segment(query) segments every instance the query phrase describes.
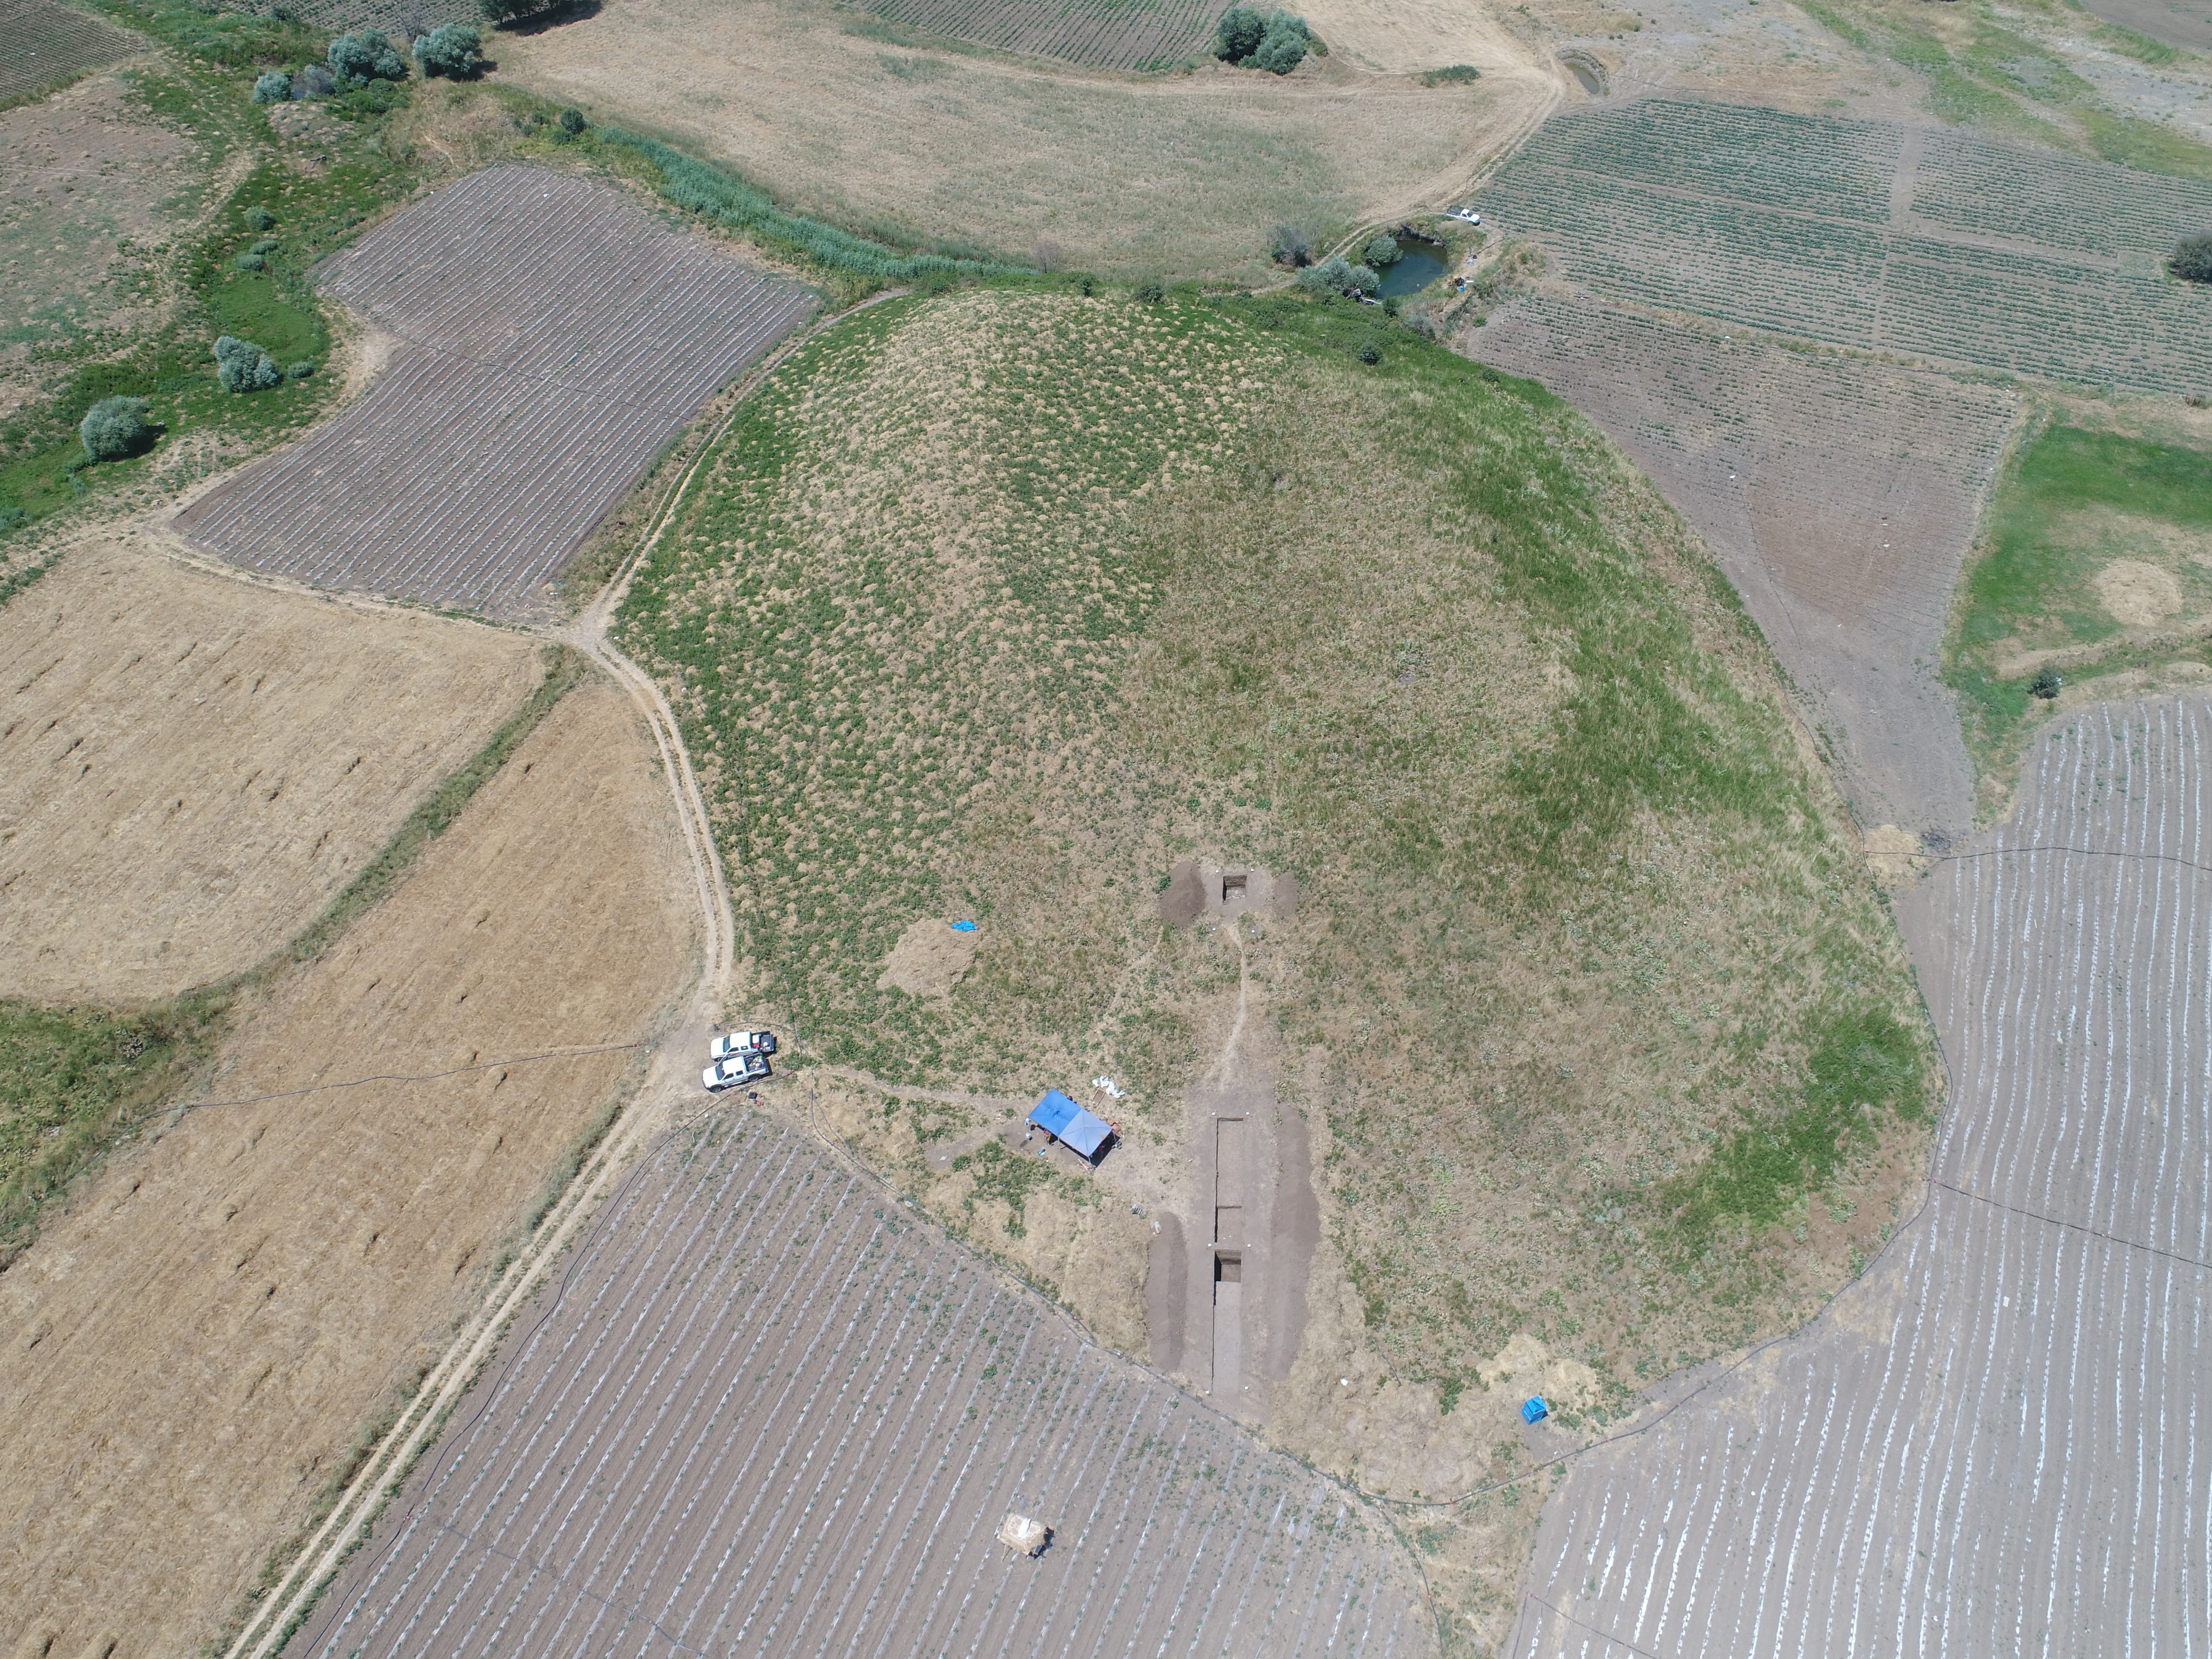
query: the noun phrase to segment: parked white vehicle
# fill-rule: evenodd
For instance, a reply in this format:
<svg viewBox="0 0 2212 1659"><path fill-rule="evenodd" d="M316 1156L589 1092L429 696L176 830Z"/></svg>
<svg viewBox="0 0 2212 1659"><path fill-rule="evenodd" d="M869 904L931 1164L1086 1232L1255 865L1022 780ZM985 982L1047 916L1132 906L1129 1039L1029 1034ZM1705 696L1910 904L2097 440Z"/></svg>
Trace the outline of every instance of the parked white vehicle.
<svg viewBox="0 0 2212 1659"><path fill-rule="evenodd" d="M774 1034L767 1030L738 1030L716 1037L710 1042L709 1059L714 1060L750 1054L769 1055L778 1051L778 1042Z"/></svg>
<svg viewBox="0 0 2212 1659"><path fill-rule="evenodd" d="M1449 216L1473 225L1479 225L1482 222L1481 213L1468 207L1461 207L1454 210Z"/></svg>
<svg viewBox="0 0 2212 1659"><path fill-rule="evenodd" d="M769 1061L759 1054L745 1054L722 1060L707 1068L702 1074L702 1084L708 1092L718 1092L751 1081L765 1079L771 1074Z"/></svg>

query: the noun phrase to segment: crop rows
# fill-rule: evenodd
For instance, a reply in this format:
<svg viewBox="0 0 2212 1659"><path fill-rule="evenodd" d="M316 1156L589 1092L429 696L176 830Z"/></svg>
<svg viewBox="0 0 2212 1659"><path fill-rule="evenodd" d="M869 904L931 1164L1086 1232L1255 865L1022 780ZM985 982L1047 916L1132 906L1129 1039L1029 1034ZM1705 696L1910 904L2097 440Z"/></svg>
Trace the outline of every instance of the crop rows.
<svg viewBox="0 0 2212 1659"><path fill-rule="evenodd" d="M369 27L379 27L395 38L448 22L466 22L483 25L483 13L473 0L294 0L289 10L305 23L334 33Z"/></svg>
<svg viewBox="0 0 2212 1659"><path fill-rule="evenodd" d="M2203 222L2212 192L2201 184L2148 179L2130 170L1928 134L1913 170L1922 234L1900 234L1873 221L1871 168L1901 166L1901 127L1658 101L1650 106L1555 118L1480 198L1504 231L1534 234L1556 247L1567 274L1600 296L1863 348L1905 349L1940 361L2038 376L2193 396L2212 392L2212 290L2167 279L2156 264L2179 233ZM1830 180L1811 161L1773 169L1759 147L1772 130L1788 157L1819 149L1824 134L1841 157ZM1942 169L1964 156L1969 165L1959 181L1946 180ZM2086 202L2074 226L2063 206ZM1998 235L2033 245L1990 246Z"/></svg>
<svg viewBox="0 0 2212 1659"><path fill-rule="evenodd" d="M1942 129L1923 135L1911 210L1925 225L2004 239L2027 245L2119 258L2131 255L2162 257L2180 235L2212 226L2212 183L2128 168L2054 153L1993 143L1960 131Z"/></svg>
<svg viewBox="0 0 2212 1659"><path fill-rule="evenodd" d="M2206 836L2212 712L2187 701L2087 710L2043 741L2029 769L2019 815L1976 856L1947 863L1904 915L1953 1066L1955 1096L1928 1204L1877 1265L1806 1331L1635 1440L1579 1464L1547 1511L1515 1652L2183 1654L2212 1650L2212 1084L2206 968L2212 960L2212 842Z"/></svg>
<svg viewBox="0 0 2212 1659"><path fill-rule="evenodd" d="M1694 194L1878 224L1887 222L1901 143L1901 130L1893 124L1804 116L1765 108L1705 104L1656 98L1575 110L1546 123L1522 152L1528 162L1598 173Z"/></svg>
<svg viewBox="0 0 2212 1659"><path fill-rule="evenodd" d="M712 248L658 226L612 188L512 165L473 175L401 214L319 272L320 284L405 343L368 395L332 422L185 509L178 520L192 539L234 563L311 582L514 614L533 607L541 588L670 436L708 398L804 319L812 301L805 293L768 283Z"/></svg>
<svg viewBox="0 0 2212 1659"><path fill-rule="evenodd" d="M1418 1583L1391 1537L1333 1487L1168 1385L1086 1343L1036 1295L1005 1281L818 1155L805 1139L755 1115L667 1136L592 1231L551 1305L525 1317L494 1374L318 1616L293 1639L295 1655L987 1653L1299 1654L1427 1652ZM1014 1558L992 1535L1009 1510L1042 1517L1058 1534L1041 1560Z"/></svg>
<svg viewBox="0 0 2212 1659"><path fill-rule="evenodd" d="M47 0L0 0L0 103L84 70L122 59L135 49L131 38L77 9Z"/></svg>
<svg viewBox="0 0 2212 1659"><path fill-rule="evenodd" d="M1904 368L1784 349L1759 337L1735 337L1563 297L1529 295L1500 308L1467 344L1481 361L1536 379L1587 413L1636 459L1705 536L1798 688L1810 697L1814 725L1843 735L1836 754L1843 784L1863 820L1962 831L1972 823L1972 769L1948 709L1951 694L1935 679L1949 596L2017 402L2009 393Z"/></svg>
<svg viewBox="0 0 2212 1659"><path fill-rule="evenodd" d="M1012 52L1052 58L1091 67L1130 70L1152 69L1204 55L1218 18L1229 7L1227 0L866 0L866 8L878 15L931 34L971 41Z"/></svg>

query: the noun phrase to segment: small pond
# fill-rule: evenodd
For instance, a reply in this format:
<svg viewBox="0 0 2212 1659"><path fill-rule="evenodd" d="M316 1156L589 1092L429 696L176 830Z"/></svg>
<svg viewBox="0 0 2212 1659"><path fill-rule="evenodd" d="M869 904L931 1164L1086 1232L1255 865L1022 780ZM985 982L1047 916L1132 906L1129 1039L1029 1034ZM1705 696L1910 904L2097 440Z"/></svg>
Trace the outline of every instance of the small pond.
<svg viewBox="0 0 2212 1659"><path fill-rule="evenodd" d="M1400 258L1380 272L1380 294L1382 298L1411 295L1441 276L1445 271L1445 250L1433 244L1418 240L1399 240Z"/></svg>
<svg viewBox="0 0 2212 1659"><path fill-rule="evenodd" d="M1591 67L1582 62L1572 59L1564 59L1565 64L1586 94L1593 98L1600 98L1605 96L1605 88L1601 78Z"/></svg>

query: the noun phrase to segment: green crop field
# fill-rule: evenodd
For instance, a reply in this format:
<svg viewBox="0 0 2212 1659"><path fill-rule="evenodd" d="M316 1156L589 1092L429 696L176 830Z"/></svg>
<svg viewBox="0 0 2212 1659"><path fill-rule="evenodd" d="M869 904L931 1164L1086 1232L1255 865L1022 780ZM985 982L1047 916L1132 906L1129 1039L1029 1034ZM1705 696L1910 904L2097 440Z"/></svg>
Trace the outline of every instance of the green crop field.
<svg viewBox="0 0 2212 1659"><path fill-rule="evenodd" d="M1652 100L1636 106L1558 116L1485 190L1480 201L1506 231L1534 234L1557 250L1563 272L1601 297L1831 342L2051 380L2186 395L2212 394L2212 289L2173 280L2161 263L2178 237L2212 225L2212 185L1951 132L1905 133L1898 125Z"/></svg>
<svg viewBox="0 0 2212 1659"><path fill-rule="evenodd" d="M1326 1140L1327 1216L1387 1363L1449 1401L1516 1330L1588 1361L1612 1391L1799 1316L1886 1220L1869 1183L1922 1130L1929 1057L1909 977L1832 802L1791 738L1777 675L1723 582L1650 489L1568 407L1340 303L1131 301L1029 287L892 301L824 329L782 366L711 453L617 619L621 641L660 678L686 732L737 896L745 1006L795 1023L807 1054L895 1081L1022 1094L1109 1073L1128 1086L1116 1112L1139 1145L1182 1135L1182 1097L1246 981L1286 1054L1314 1055L1320 1090L1284 1078ZM1153 906L1173 860L1200 854L1296 874L1298 915L1213 932L1164 927ZM924 1000L878 983L887 953L909 926L975 920L976 963L950 995Z"/></svg>
<svg viewBox="0 0 2212 1659"><path fill-rule="evenodd" d="M2031 690L2038 672L2051 669L2079 695L2095 696L2118 684L2114 677L2212 666L2212 451L2197 445L2049 419L2024 444L1992 495L1981 544L1960 586L1946 650L1945 676L1960 694L1969 741L1987 781L2002 779L2049 709Z"/></svg>

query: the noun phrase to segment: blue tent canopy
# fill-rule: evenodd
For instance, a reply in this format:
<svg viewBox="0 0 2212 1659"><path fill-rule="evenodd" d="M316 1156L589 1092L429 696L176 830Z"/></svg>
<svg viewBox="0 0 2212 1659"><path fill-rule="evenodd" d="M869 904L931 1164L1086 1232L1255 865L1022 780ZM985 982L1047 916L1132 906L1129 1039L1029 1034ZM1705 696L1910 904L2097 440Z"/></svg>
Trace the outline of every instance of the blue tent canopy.
<svg viewBox="0 0 2212 1659"><path fill-rule="evenodd" d="M1081 1107L1060 1091L1048 1091L1029 1115L1029 1122L1042 1127L1086 1158L1092 1158L1114 1133L1111 1127Z"/></svg>

